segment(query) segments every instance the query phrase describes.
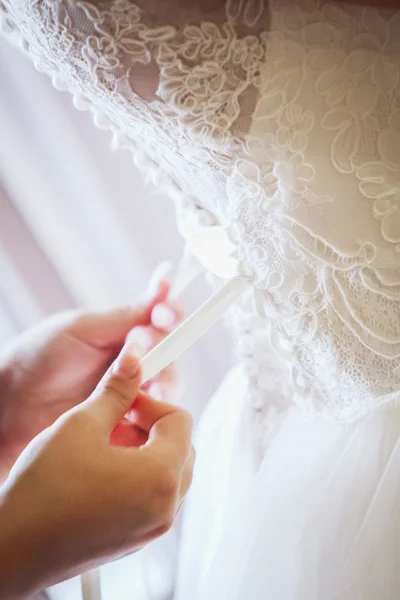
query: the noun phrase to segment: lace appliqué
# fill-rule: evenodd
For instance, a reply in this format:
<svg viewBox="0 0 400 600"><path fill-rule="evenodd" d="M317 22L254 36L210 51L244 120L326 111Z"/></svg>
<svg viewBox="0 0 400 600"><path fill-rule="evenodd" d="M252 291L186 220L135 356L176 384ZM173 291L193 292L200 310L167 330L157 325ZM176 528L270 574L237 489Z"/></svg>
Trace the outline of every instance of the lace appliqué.
<svg viewBox="0 0 400 600"><path fill-rule="evenodd" d="M251 282L267 319L260 319L247 298L231 312L230 321L237 333L238 359L246 364L252 400L263 445L271 434L273 419L295 401L308 413L347 422L365 416L382 405L400 399L400 171L400 13L321 0L230 0L202 10L189 3L104 0L96 3L67 0L0 0L4 31L21 41L39 69L50 74L56 86L73 92L76 106L93 111L97 125L112 130L116 145L132 150L136 164L175 199L179 221L225 225L236 245L243 273Z"/></svg>
<svg viewBox="0 0 400 600"><path fill-rule="evenodd" d="M252 133L243 148L243 157L237 160L228 188L231 205L236 206L236 217L230 231L239 246L242 261L254 283L264 294L266 312L271 320L257 349L274 347L291 383L288 395L310 415L319 414L346 422L362 417L384 404L400 400L400 332L396 324L400 310L399 233L400 229L398 195L400 181L398 128L400 55L397 51L400 28L399 15L370 9L346 9L326 3L305 0L290 6L275 2L275 25L279 30L270 33L261 99L255 112ZM307 101L310 88L315 91L313 111ZM323 155L323 165L318 169L318 155ZM260 387L254 381L253 398ZM372 200L372 211L367 203Z"/></svg>

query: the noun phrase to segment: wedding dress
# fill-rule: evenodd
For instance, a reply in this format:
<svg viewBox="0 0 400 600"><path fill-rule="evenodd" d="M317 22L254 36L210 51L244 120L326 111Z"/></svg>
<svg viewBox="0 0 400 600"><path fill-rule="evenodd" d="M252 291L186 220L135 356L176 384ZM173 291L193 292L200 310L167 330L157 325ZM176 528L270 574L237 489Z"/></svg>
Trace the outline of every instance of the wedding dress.
<svg viewBox="0 0 400 600"><path fill-rule="evenodd" d="M136 164L175 200L179 226L189 241L193 232L222 230L229 240L230 250L206 237L197 254L213 252L206 266L218 275L220 265L233 258L236 266L235 277L246 283L243 294L225 317L235 339L235 366L207 408L197 436L198 457L194 485L185 512L175 592L176 600L398 600L400 589L400 12L322 0L164 0L95 0L0 0L3 31L30 55L38 69L51 75L55 87L71 91L77 108L92 110L96 125L112 130L116 146L131 148Z"/></svg>

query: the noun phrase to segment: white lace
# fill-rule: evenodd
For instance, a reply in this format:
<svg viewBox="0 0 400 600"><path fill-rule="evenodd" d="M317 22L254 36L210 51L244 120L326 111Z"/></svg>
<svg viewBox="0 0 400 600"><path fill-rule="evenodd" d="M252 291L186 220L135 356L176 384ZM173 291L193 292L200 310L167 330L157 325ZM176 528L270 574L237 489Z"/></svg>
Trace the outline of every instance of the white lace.
<svg viewBox="0 0 400 600"><path fill-rule="evenodd" d="M400 397L400 13L392 10L346 6L323 0L237 0L207 2L102 0L96 3L68 0L0 0L3 11L3 30L19 42L34 60L37 68L50 74L56 86L73 92L76 106L93 111L97 125L112 129L116 144L132 149L136 163L176 199L179 220L195 219L197 223L227 226L244 274L262 295L266 318L259 317L247 297L230 314L238 342L238 358L247 364L252 401L264 436L271 421L267 416L295 400L311 415L322 415L343 421L353 421Z"/></svg>

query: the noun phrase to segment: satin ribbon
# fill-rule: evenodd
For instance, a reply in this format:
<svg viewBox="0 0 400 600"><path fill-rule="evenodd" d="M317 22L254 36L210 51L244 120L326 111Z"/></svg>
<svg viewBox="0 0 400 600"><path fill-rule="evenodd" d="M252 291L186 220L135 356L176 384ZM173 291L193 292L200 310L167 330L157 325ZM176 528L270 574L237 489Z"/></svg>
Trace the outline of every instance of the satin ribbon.
<svg viewBox="0 0 400 600"><path fill-rule="evenodd" d="M172 294L176 295L178 290L182 292L182 282L188 283L198 274L198 270L194 266L191 257L195 256L202 268L213 273L226 281L220 289L158 345L147 354L142 360L143 384L151 379L181 355L216 323L226 311L242 294L248 286L247 279L239 275L239 261L234 257L235 247L231 241L225 228L218 226L204 227L181 232L185 235L187 245L186 252L177 273L175 280L172 285Z"/></svg>

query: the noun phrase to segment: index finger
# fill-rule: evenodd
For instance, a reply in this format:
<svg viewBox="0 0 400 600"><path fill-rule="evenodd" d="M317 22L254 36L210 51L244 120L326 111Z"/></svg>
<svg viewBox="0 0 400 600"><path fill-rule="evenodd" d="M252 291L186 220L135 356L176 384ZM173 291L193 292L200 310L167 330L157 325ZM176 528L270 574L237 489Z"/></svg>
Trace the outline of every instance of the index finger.
<svg viewBox="0 0 400 600"><path fill-rule="evenodd" d="M121 308L116 308L108 311L92 312L83 312L77 315L75 314L68 325L67 332L79 340L94 346L100 349L105 349L116 346L122 346L126 337L131 329L137 326L150 324L152 312L155 306L166 299L169 289L169 283L161 281L150 297L137 306Z"/></svg>
<svg viewBox="0 0 400 600"><path fill-rule="evenodd" d="M150 430L148 442L140 449L145 453L157 458L180 475L188 459L191 450L192 444L193 420L189 413L181 409L177 409L167 414L156 421Z"/></svg>

